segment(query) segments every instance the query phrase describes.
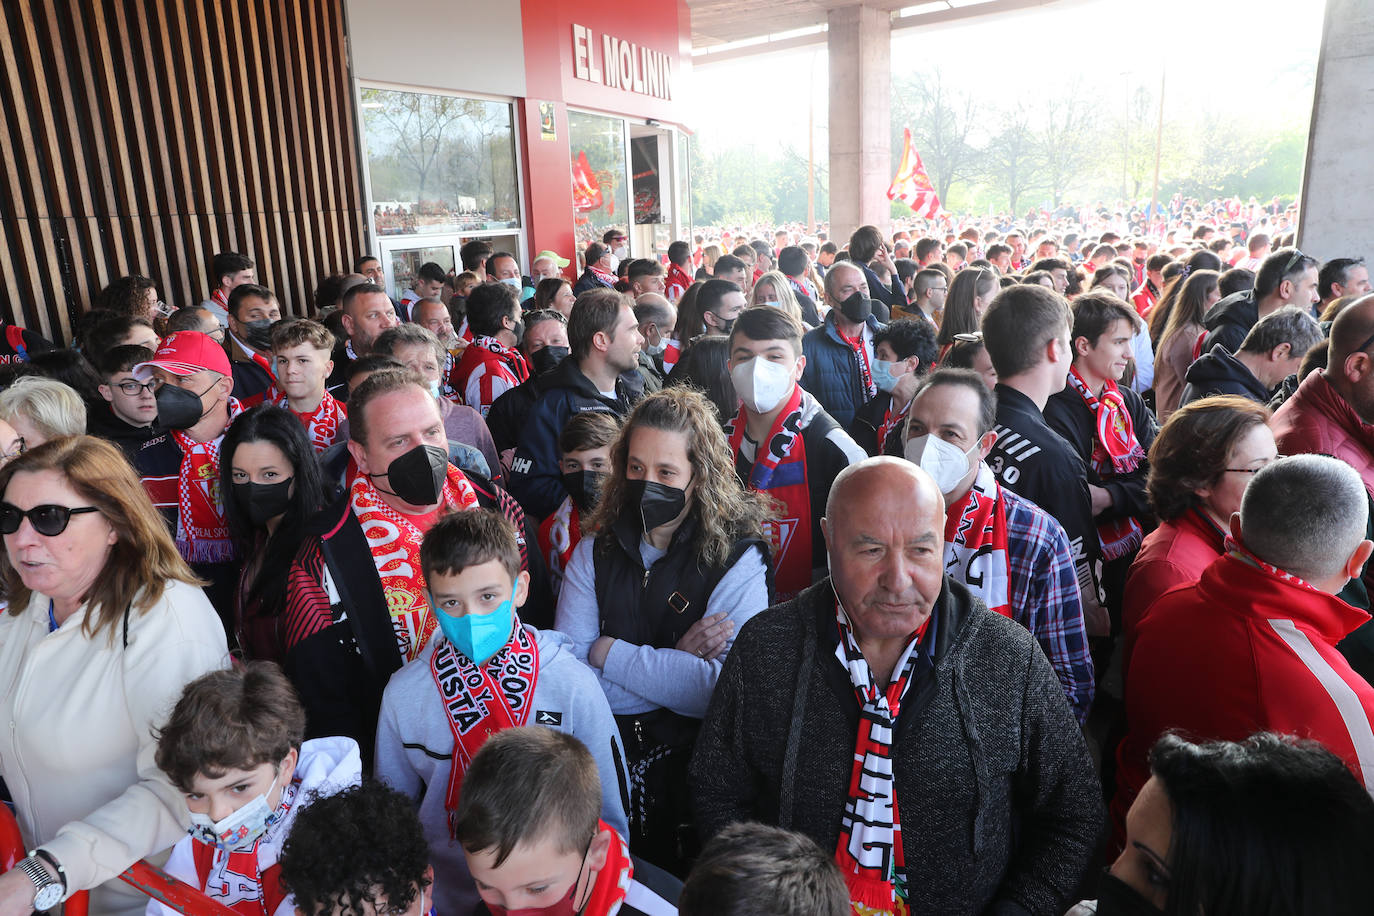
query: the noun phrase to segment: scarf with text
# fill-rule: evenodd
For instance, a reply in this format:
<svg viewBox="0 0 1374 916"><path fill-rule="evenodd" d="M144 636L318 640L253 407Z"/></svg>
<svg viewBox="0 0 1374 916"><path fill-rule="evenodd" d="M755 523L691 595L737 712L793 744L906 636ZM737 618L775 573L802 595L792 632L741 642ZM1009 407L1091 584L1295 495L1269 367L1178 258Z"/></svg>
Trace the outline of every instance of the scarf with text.
<svg viewBox="0 0 1374 916"><path fill-rule="evenodd" d="M528 720L539 673L539 656L533 632L523 625L514 613L513 631L505 646L481 666L457 651L447 639L439 640L431 657L430 668L455 740L445 802L451 839L455 834L457 810L463 776L477 753L488 738L504 729L524 726Z"/></svg>
<svg viewBox="0 0 1374 916"><path fill-rule="evenodd" d="M837 600L836 615L840 636L835 657L845 667L861 707L852 770L835 857L848 886L853 913L857 916L904 916L910 912L907 898L904 854L894 778L891 743L904 694L913 676L919 645L930 618L917 630L896 664L891 682L885 690L875 682L874 676L857 643L844 609Z"/></svg>
<svg viewBox="0 0 1374 916"><path fill-rule="evenodd" d="M847 337L843 333L839 333L837 324L836 330L839 335L857 355L864 394L866 400L870 400L877 395L877 388L872 376L868 353L863 337L863 330L854 338Z"/></svg>
<svg viewBox="0 0 1374 916"><path fill-rule="evenodd" d="M962 499L947 508L944 534L946 575L965 585L985 603L989 609L1006 617L1013 617L1010 605L1010 568L1008 531L1005 508L999 485L991 469L986 463L981 462L971 490Z"/></svg>
<svg viewBox="0 0 1374 916"><path fill-rule="evenodd" d="M224 432L210 441L198 442L181 430L172 430L170 434L183 453L178 480L178 509L176 543L180 555L190 563L217 563L234 560L236 553L224 516L220 481L219 454ZM227 403L230 423L244 409L239 401L231 397Z"/></svg>
<svg viewBox="0 0 1374 916"><path fill-rule="evenodd" d="M619 912L631 886L633 874L633 865L628 844L612 827L601 820L598 825L599 832L610 831L615 839L610 845L605 863L598 872L591 893L581 912L590 916L601 914L612 916Z"/></svg>
<svg viewBox="0 0 1374 916"><path fill-rule="evenodd" d="M504 367L521 383L529 379L529 368L524 356L519 350L507 347L494 337L476 337L470 345L487 351L495 355Z"/></svg>
<svg viewBox="0 0 1374 916"><path fill-rule="evenodd" d="M368 542L386 599L393 629L403 662L415 659L426 645L437 624L427 600L420 559L420 548L424 534L411 520L388 505L366 475L357 474L350 487L350 505ZM478 506L476 493L471 484L458 469L450 464L440 503L440 512L462 511Z"/></svg>
<svg viewBox="0 0 1374 916"><path fill-rule="evenodd" d="M1096 428L1090 463L1101 480L1133 473L1146 455L1135 435L1131 418L1117 384L1109 379L1104 382L1101 397L1094 395L1075 366L1069 370L1068 381L1095 416ZM1133 516L1097 521L1097 530L1104 559L1110 561L1127 555L1140 547L1144 536L1143 528Z"/></svg>
<svg viewBox="0 0 1374 916"><path fill-rule="evenodd" d="M291 408L285 395L281 393L276 401L278 405L286 408L292 412L303 425L317 454L322 452L335 442L341 424L347 417L347 412L344 404L325 391L320 404L314 411L307 413L298 412Z"/></svg>
<svg viewBox="0 0 1374 916"><path fill-rule="evenodd" d="M805 446L801 431L819 410L819 403L798 385L794 385L792 393L775 419L764 441L758 444L746 484L750 489L766 493L781 505L780 517L765 520L764 527L776 564L775 582L778 600L786 600L810 585L812 572L811 511ZM744 407L725 427L732 454L738 459L745 434L747 415Z"/></svg>
<svg viewBox="0 0 1374 916"><path fill-rule="evenodd" d="M199 887L208 898L242 916L273 916L282 902L289 896L281 884L279 855L300 807L295 805L301 790L301 780L299 775L284 787L271 823L250 849L241 851L227 851L199 840L191 841L192 856Z"/></svg>

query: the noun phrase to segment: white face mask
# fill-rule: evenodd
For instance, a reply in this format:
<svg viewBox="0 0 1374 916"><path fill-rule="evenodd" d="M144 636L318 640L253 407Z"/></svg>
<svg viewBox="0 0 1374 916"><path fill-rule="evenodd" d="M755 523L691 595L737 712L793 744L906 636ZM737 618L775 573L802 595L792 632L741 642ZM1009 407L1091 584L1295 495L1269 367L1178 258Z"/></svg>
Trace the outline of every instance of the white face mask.
<svg viewBox="0 0 1374 916"><path fill-rule="evenodd" d="M613 248L613 254L617 260L617 261L622 260L627 256L628 252L627 247L623 245Z"/></svg>
<svg viewBox="0 0 1374 916"><path fill-rule="evenodd" d="M735 366L731 371L731 379L737 395L741 398L747 408L757 413L768 413L778 406L792 391L794 384L792 369L761 357L754 357Z"/></svg>
<svg viewBox="0 0 1374 916"><path fill-rule="evenodd" d="M508 285L518 290L522 289L522 278L518 277L512 277L510 278L504 278L499 281L502 283Z"/></svg>
<svg viewBox="0 0 1374 916"><path fill-rule="evenodd" d="M620 261L620 257L612 253L609 257L609 263L606 269L608 273L614 274L617 272Z"/></svg>
<svg viewBox="0 0 1374 916"><path fill-rule="evenodd" d="M970 470L969 453L978 448L977 442L966 451L961 451L954 445L938 437L927 434L907 439L904 448L905 457L928 473L945 496L954 491Z"/></svg>
<svg viewBox="0 0 1374 916"><path fill-rule="evenodd" d="M265 792L257 796L246 804L219 821L214 821L206 814L191 812L190 817L192 826L188 831L193 838L227 851L250 851L268 827L277 820L275 811L269 806L268 798L276 787L278 775Z"/></svg>

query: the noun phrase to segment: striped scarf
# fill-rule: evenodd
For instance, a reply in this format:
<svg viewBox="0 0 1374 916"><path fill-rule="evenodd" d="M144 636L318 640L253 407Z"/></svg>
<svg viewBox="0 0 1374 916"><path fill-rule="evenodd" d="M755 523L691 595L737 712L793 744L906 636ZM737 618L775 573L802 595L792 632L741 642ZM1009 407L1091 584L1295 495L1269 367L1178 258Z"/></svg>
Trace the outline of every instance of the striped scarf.
<svg viewBox="0 0 1374 916"><path fill-rule="evenodd" d="M172 430L170 434L183 453L178 479L178 508L176 542L179 553L189 563L218 563L234 560L236 552L224 517L222 495L220 491L219 454L224 432L210 441L198 442L181 430ZM239 401L231 397L228 401L229 422L244 410Z"/></svg>
<svg viewBox="0 0 1374 916"><path fill-rule="evenodd" d="M1133 423L1117 384L1109 379L1105 381L1100 397L1093 394L1076 367L1070 367L1068 383L1076 391L1095 416L1096 427L1090 463L1101 480L1133 473L1146 455L1135 436ZM1139 548L1143 541L1144 531L1134 516L1097 520L1097 530L1104 558L1109 561L1128 555Z"/></svg>

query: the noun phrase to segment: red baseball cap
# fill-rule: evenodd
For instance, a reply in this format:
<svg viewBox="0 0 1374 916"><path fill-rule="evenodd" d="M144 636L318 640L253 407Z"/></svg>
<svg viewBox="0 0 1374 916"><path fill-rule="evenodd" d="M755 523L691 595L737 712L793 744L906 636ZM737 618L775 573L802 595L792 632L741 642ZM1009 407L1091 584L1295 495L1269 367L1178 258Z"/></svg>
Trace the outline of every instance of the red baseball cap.
<svg viewBox="0 0 1374 916"><path fill-rule="evenodd" d="M224 348L210 337L198 331L178 331L166 337L152 360L133 366L133 374L137 380L147 380L151 375L151 368L160 368L179 376L186 376L199 371L208 370L227 376L232 375L230 360Z"/></svg>

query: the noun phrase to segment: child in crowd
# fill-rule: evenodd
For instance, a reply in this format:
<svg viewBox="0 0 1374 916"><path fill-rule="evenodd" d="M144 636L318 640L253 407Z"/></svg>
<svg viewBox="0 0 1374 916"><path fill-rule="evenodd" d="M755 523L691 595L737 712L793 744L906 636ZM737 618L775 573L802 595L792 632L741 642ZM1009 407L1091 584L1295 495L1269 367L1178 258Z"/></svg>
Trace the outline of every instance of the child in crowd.
<svg viewBox="0 0 1374 916"><path fill-rule="evenodd" d="M596 763L585 747L572 736L548 729L510 728L490 738L469 765L455 818L454 834L483 901L473 916L505 916L509 913L578 913L587 916L674 916L681 883L665 872L632 856L622 832L597 817L601 805Z"/></svg>
<svg viewBox="0 0 1374 916"><path fill-rule="evenodd" d="M526 602L530 575L522 571L515 530L500 514L477 508L443 517L426 533L420 554L423 574L443 639L433 638L419 656L393 675L383 697L376 743L376 775L416 801L439 876L433 893L439 914L470 913L479 896L457 845L453 844L456 810L469 791L465 773L488 736L520 725L540 725L573 735L590 749L599 777L595 810L622 835L626 830L623 787L624 755L615 721L596 678L574 655L570 638L558 632L536 630L522 624L515 610Z"/></svg>
<svg viewBox="0 0 1374 916"><path fill-rule="evenodd" d="M539 547L548 562L556 598L565 568L580 538L582 520L592 512L598 503L601 487L611 468L610 450L619 432L619 417L607 412L592 411L575 414L566 424L559 438L560 466L563 483L569 495L555 512L543 521L539 530Z"/></svg>
<svg viewBox="0 0 1374 916"><path fill-rule="evenodd" d="M133 367L149 361L154 352L140 345L120 345L95 355L94 366L100 378L99 392L107 406L103 409L96 405L89 405L87 427L89 433L110 440L119 447L131 461L144 445L163 431L154 427L158 409L151 384L134 378Z"/></svg>
<svg viewBox="0 0 1374 916"><path fill-rule="evenodd" d="M431 888L435 879L423 830L409 798L382 784L369 782L314 801L302 812L280 857L280 879L283 889L294 897L297 916L433 916Z"/></svg>
<svg viewBox="0 0 1374 916"><path fill-rule="evenodd" d="M761 823L741 822L727 827L707 843L682 888L678 911L685 916L849 916L851 909L847 887L833 856L826 854L810 837Z"/></svg>
<svg viewBox="0 0 1374 916"><path fill-rule="evenodd" d="M280 322L272 328L271 340L276 376L273 394L275 403L287 407L304 425L317 455L337 442L348 441L347 409L326 390L326 382L333 370L332 351L336 338L320 323L306 319Z"/></svg>
<svg viewBox="0 0 1374 916"><path fill-rule="evenodd" d="M279 881L279 855L299 811L314 798L358 783L362 775L358 746L351 738L321 738L303 742L305 713L290 682L273 662L252 662L247 665L205 674L187 685L159 736L155 762L185 795L191 821L190 834L175 845L165 868L169 875L202 890L211 899L245 916L293 916L296 906ZM150 900L147 916L170 916L175 911Z"/></svg>

